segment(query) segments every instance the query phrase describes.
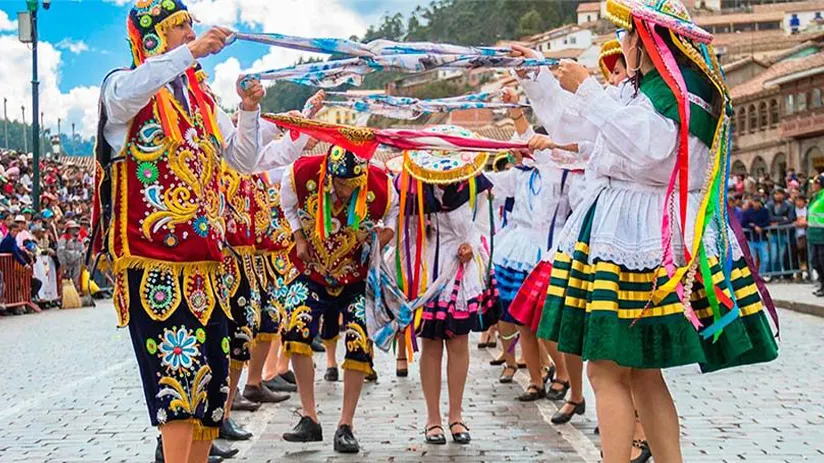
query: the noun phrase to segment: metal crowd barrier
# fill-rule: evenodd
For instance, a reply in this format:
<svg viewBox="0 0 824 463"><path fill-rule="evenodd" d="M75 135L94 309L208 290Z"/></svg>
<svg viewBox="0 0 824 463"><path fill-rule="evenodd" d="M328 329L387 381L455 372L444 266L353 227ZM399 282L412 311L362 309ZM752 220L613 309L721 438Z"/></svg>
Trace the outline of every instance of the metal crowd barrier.
<svg viewBox="0 0 824 463"><path fill-rule="evenodd" d="M22 266L15 260L11 254L0 254L0 272L2 272L2 279L3 287L0 296L0 308L7 310L22 306L26 306L37 312L42 310L32 302L31 295L32 270Z"/></svg>
<svg viewBox="0 0 824 463"><path fill-rule="evenodd" d="M791 224L765 227L760 234L753 229L745 228L744 233L747 238L751 254L760 274L764 277L789 277L805 279L811 279L812 270L807 257L811 256L810 247L805 234L799 237L795 226Z"/></svg>

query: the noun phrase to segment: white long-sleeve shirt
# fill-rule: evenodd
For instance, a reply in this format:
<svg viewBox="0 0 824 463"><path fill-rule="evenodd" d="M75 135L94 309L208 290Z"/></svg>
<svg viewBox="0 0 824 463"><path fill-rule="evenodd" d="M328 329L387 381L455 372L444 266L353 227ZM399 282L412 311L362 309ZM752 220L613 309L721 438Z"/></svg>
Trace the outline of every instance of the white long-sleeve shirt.
<svg viewBox="0 0 824 463"><path fill-rule="evenodd" d="M104 138L116 153L121 151L127 140L130 122L160 90L197 63L187 46L181 46L162 55L150 58L135 69L115 71L103 82L102 95L103 104L108 119L104 128ZM276 132L268 122L262 123L259 117L260 110L248 111L240 110L236 128L232 123L231 118L218 106L216 110L218 127L224 139L223 155L230 167L241 173L250 174L289 164L299 157L308 140L305 135L294 141L288 136L276 141L272 140ZM264 146L264 137L271 141Z"/></svg>
<svg viewBox="0 0 824 463"><path fill-rule="evenodd" d="M293 231L299 230L302 228L298 213L299 208L297 195L294 189L292 179L292 168L284 170L281 182L281 205L283 212ZM399 205L397 195L393 188L388 188L387 192L390 205L387 214L381 219L383 228L395 229L399 212ZM334 196L334 187L332 187L332 193Z"/></svg>

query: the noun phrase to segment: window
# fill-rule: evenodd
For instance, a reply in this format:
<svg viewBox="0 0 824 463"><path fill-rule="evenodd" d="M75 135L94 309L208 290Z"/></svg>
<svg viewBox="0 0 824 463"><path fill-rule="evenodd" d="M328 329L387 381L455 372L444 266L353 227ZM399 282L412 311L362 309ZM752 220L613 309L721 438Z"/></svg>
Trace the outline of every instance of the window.
<svg viewBox="0 0 824 463"><path fill-rule="evenodd" d="M576 45L576 36L575 38L574 36L569 38L569 43L574 45L575 43Z"/></svg>
<svg viewBox="0 0 824 463"><path fill-rule="evenodd" d="M779 120L779 105L777 99L772 99L770 102L770 128L776 128L778 124Z"/></svg>
<svg viewBox="0 0 824 463"><path fill-rule="evenodd" d="M762 101L759 105L759 110L758 114L759 122L759 131L763 131L767 129L768 123L768 119L767 106L766 102Z"/></svg>
<svg viewBox="0 0 824 463"><path fill-rule="evenodd" d="M758 114L754 105L750 105L748 108L748 116L749 114L748 125L749 133L754 133L758 127Z"/></svg>
<svg viewBox="0 0 824 463"><path fill-rule="evenodd" d="M741 134L746 132L746 123L747 117L746 108L741 107L738 112L737 123L737 134Z"/></svg>
<svg viewBox="0 0 824 463"><path fill-rule="evenodd" d="M822 105L822 93L820 88L814 88L811 93L811 108L814 109L820 108Z"/></svg>
<svg viewBox="0 0 824 463"><path fill-rule="evenodd" d="M799 93L797 96L796 107L796 111L799 112L803 112L807 110L807 94L805 93Z"/></svg>
<svg viewBox="0 0 824 463"><path fill-rule="evenodd" d="M794 95L790 94L785 96L785 114L787 115L791 115L795 112Z"/></svg>
<svg viewBox="0 0 824 463"><path fill-rule="evenodd" d="M338 111L335 116L336 122L337 124L341 124L342 123L341 119L341 115Z"/></svg>

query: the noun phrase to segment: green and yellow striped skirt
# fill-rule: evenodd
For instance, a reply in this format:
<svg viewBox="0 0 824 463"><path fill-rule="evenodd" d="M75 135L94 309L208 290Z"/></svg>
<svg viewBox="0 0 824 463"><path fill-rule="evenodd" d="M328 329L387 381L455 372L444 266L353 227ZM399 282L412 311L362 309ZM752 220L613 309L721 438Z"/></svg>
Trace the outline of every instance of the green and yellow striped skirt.
<svg viewBox="0 0 824 463"><path fill-rule="evenodd" d="M558 251L555 256L543 313L537 334L541 338L557 341L559 351L580 356L585 360L611 360L622 366L634 368L666 368L698 363L704 373L736 366L771 361L777 357L777 346L750 271L743 259L734 262L730 280L741 315L723 330L718 339L703 339L685 316L683 305L674 292L657 304L652 304L644 311L653 289L654 278L662 285L666 280L665 270L632 270L612 262L589 258L589 239L595 204L584 219L573 254ZM704 327L712 325L713 317L705 290L696 283L691 298L692 306ZM718 258L710 257L713 283L723 288L726 295L731 296Z"/></svg>

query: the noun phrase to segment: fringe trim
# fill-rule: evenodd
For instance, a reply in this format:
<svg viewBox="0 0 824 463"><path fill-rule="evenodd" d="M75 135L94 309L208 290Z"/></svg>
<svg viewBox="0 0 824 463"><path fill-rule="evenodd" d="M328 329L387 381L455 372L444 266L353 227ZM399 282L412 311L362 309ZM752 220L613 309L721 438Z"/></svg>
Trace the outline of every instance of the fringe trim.
<svg viewBox="0 0 824 463"><path fill-rule="evenodd" d="M330 348L335 347L339 338L339 336L335 336L334 338L330 339L322 339L321 341L324 346L328 348Z"/></svg>
<svg viewBox="0 0 824 463"><path fill-rule="evenodd" d="M367 375L372 374L373 370L372 366L367 362L358 361L350 359L346 359L343 364L342 367L343 370L356 371L361 372Z"/></svg>
<svg viewBox="0 0 824 463"><path fill-rule="evenodd" d="M246 361L237 360L233 359L230 359L229 364L230 369L237 370L241 370L245 367Z"/></svg>
<svg viewBox="0 0 824 463"><path fill-rule="evenodd" d="M313 356L313 352L310 345L298 342L292 341L288 341L283 344L283 351L286 356L290 357L293 355L298 355L311 357Z"/></svg>
<svg viewBox="0 0 824 463"><path fill-rule="evenodd" d="M258 333L255 339L255 342L272 342L276 341L280 338L280 334L276 333Z"/></svg>
<svg viewBox="0 0 824 463"><path fill-rule="evenodd" d="M129 269L133 269L156 270L154 269L167 270L173 272L178 276L182 273L184 269L192 269L196 268L207 273L212 272L216 272L220 269L221 261L176 262L162 261L154 259L135 256L130 256L126 257L116 257L114 260L114 272Z"/></svg>
<svg viewBox="0 0 824 463"><path fill-rule="evenodd" d="M219 434L219 427L210 427L204 426L200 420L196 420L194 428L193 436L193 440L198 441L212 441L218 438Z"/></svg>
<svg viewBox="0 0 824 463"><path fill-rule="evenodd" d="M618 0L607 0L606 5L606 17L616 25L622 28L629 30L633 29L631 14L631 10L629 6L624 4Z"/></svg>
<svg viewBox="0 0 824 463"><path fill-rule="evenodd" d="M424 168L412 162L411 157L407 157L405 167L413 178L430 184L443 185L463 181L473 177L484 169L490 154L487 152L478 152L475 156L472 162L455 169L444 171L435 171Z"/></svg>

